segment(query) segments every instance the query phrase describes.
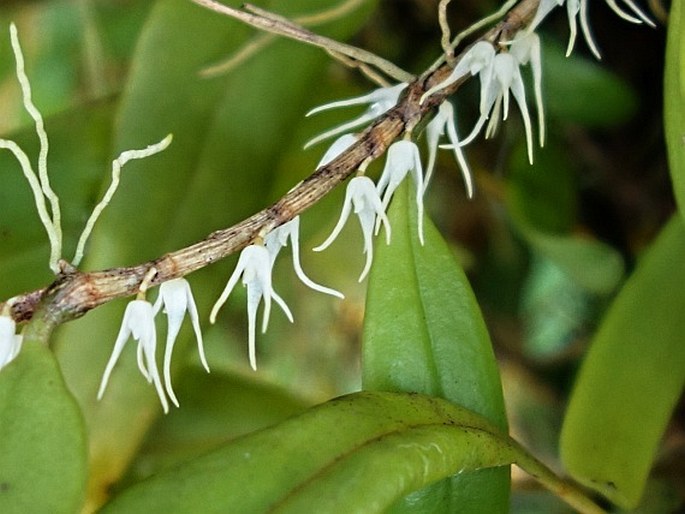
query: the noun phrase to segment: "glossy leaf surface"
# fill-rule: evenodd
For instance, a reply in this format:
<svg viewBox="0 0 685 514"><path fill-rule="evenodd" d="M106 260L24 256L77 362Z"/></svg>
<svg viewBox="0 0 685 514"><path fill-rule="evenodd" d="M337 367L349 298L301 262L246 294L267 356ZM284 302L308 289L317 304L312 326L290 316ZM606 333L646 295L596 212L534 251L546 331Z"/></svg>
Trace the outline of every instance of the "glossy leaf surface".
<svg viewBox="0 0 685 514"><path fill-rule="evenodd" d="M417 214L413 190L405 184L396 191L389 213L392 230L392 243L387 247L382 236L377 240L375 257L368 288L363 347L363 389L369 390L419 392L440 397L473 410L486 417L501 430L506 430L507 426L498 371L485 324L467 279L444 241L429 219L424 219L425 245L421 246L417 232ZM509 470L502 469L459 475L412 496L402 505L396 506L396 512L421 508L429 512L501 512L507 509Z"/></svg>
<svg viewBox="0 0 685 514"><path fill-rule="evenodd" d="M221 449L145 481L124 493L103 509L103 513L165 512L169 514L187 512L293 513L312 512L322 513L363 512L368 514L384 512L398 498L433 481L452 474L492 466L501 466L515 462L554 488L553 475L483 417L440 399L410 394L364 392L336 399L273 427L239 439Z"/></svg>

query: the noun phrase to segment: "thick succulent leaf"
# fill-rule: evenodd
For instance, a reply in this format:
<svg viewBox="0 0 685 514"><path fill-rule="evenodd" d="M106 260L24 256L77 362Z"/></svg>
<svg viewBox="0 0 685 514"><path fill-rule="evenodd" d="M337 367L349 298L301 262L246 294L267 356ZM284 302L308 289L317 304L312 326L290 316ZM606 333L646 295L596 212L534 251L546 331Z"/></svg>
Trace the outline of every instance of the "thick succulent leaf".
<svg viewBox="0 0 685 514"><path fill-rule="evenodd" d="M124 492L103 509L103 513L165 512L169 514L187 512L293 513L312 512L320 513L363 512L367 514L384 512L396 500L411 491L451 474L516 462L554 489L558 483L553 475L483 417L444 400L413 394L364 392L333 400L273 427L236 440L223 448L151 478Z"/></svg>
<svg viewBox="0 0 685 514"><path fill-rule="evenodd" d="M598 331L577 378L566 415L561 436L561 455L566 468L574 478L601 492L618 505L628 508L634 507L639 500L661 438L685 384L685 354L683 347L685 296L685 228L679 217L674 217L648 251L613 303Z"/></svg>
<svg viewBox="0 0 685 514"><path fill-rule="evenodd" d="M396 191L389 213L392 230L392 241L389 246L379 237L368 289L363 342L363 389L368 390L418 392L441 397L478 412L504 431L507 427L499 375L487 330L467 279L444 241L429 219L424 219L425 245L421 246L417 232L417 215L413 190L405 184ZM396 505L395 512L416 510L419 506L429 512L505 512L508 504L508 469L501 469L456 476L408 498L404 505Z"/></svg>
<svg viewBox="0 0 685 514"><path fill-rule="evenodd" d="M87 473L86 442L82 417L77 404L66 388L54 357L48 348L36 341L26 341L19 355L0 372L0 512L10 514L32 512L45 512L70 514L78 511L83 498Z"/></svg>
<svg viewBox="0 0 685 514"><path fill-rule="evenodd" d="M685 9L680 1L671 2L671 9L668 26L668 36L666 54L666 64L664 80L664 118L670 170L677 201L681 215L685 215L685 155Z"/></svg>
<svg viewBox="0 0 685 514"><path fill-rule="evenodd" d="M169 415L159 419L148 435L124 481L135 482L178 463L203 454L239 436L273 425L305 410L307 405L304 401L289 394L282 389L252 377L243 377L214 370L208 375L203 368L196 367L180 376L179 380L174 383L174 388L182 408L172 411Z"/></svg>

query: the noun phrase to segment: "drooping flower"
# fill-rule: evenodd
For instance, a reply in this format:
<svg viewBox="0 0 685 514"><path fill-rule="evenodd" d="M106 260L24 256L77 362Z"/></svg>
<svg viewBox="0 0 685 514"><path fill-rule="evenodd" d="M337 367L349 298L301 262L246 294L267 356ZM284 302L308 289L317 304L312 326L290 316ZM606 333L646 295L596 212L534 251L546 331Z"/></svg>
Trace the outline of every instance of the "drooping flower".
<svg viewBox="0 0 685 514"><path fill-rule="evenodd" d="M252 368L256 370L256 351L255 347L256 317L257 311L260 301L264 298L264 306L262 332L267 331L272 298L277 302L291 323L294 317L285 302L274 290L272 286L272 268L273 262L267 248L261 245L252 244L242 250L235 269L222 293L212 309L209 322L214 323L218 312L225 302L242 275L242 281L247 290L248 332L249 362Z"/></svg>
<svg viewBox="0 0 685 514"><path fill-rule="evenodd" d="M304 272L301 266L299 251L299 230L300 218L297 216L290 221L278 227L265 236L264 243L271 256L272 267L280 250L288 244L288 238L291 242L293 264L296 274L301 281L310 288L323 293L338 297L342 299L344 296L341 292L321 285L311 280Z"/></svg>
<svg viewBox="0 0 685 514"><path fill-rule="evenodd" d="M120 330L116 340L112 354L105 369L97 397L101 399L105 391L111 373L122 352L127 341L131 337L138 342L137 353L138 368L149 383L153 383L155 387L164 411L168 413L169 407L160 378L156 362L156 332L154 318L153 306L146 300L137 299L132 301L127 305Z"/></svg>
<svg viewBox="0 0 685 514"><path fill-rule="evenodd" d="M354 128L369 122L385 113L396 105L402 91L407 87L407 83L401 83L394 86L377 89L365 95L344 100L329 103L313 109L305 115L308 116L330 109L356 105L369 104L367 110L358 117L352 120L315 137L306 143L304 148L307 148L317 143L329 138L346 132Z"/></svg>
<svg viewBox="0 0 685 514"><path fill-rule="evenodd" d="M570 55L574 46L577 34L577 18L579 15L581 28L585 39L590 49L597 59L601 59L601 55L592 35L589 23L587 0L541 0L533 20L529 26L527 31L533 31L553 9L566 4L570 33L566 56ZM652 27L656 25L632 0L623 0L624 4L634 13L632 15L619 5L616 0L605 0L608 6L620 17L627 21L637 24L645 23Z"/></svg>
<svg viewBox="0 0 685 514"><path fill-rule="evenodd" d="M16 323L9 315L0 315L0 370L14 359L19 353L21 349L23 339L22 335L16 333Z"/></svg>
<svg viewBox="0 0 685 514"><path fill-rule="evenodd" d="M344 134L337 139L333 143L324 154L316 167L317 169L330 163L341 154L355 143L357 142L357 137L353 134Z"/></svg>
<svg viewBox="0 0 685 514"><path fill-rule="evenodd" d="M197 342L199 355L203 366L209 373L209 367L205 355L197 308L188 281L182 278L166 281L160 285L159 294L153 308L153 313L155 317L163 305L168 321L166 342L164 356L163 371L166 393L177 408L179 403L171 385L171 359L174 346L186 312L188 312Z"/></svg>
<svg viewBox="0 0 685 514"><path fill-rule="evenodd" d="M486 137L493 136L500 119L500 109L502 113L502 119L506 120L508 116L510 100L510 92L518 104L523 120L526 138L529 161L533 163L533 145L531 120L527 105L524 85L520 69L521 62L517 60L518 55L527 55L520 49L516 54L509 52L502 52L495 55L492 66L492 72L486 76L481 75L482 93L480 107L480 116L471 134L462 141L461 145L467 145L476 137L487 120L491 119L486 130ZM447 145L442 148L452 148ZM529 59L532 59L532 50Z"/></svg>
<svg viewBox="0 0 685 514"><path fill-rule="evenodd" d="M386 236L386 241L389 245L391 234L390 225L378 192L372 180L364 176L359 176L351 179L347 187L343 207L338 221L332 232L324 242L313 250L321 251L327 248L339 234L352 211L358 216L363 235L364 245L363 251L366 255L366 263L359 279L359 283L363 280L370 268L373 257L373 247L372 238L377 216L385 226Z"/></svg>
<svg viewBox="0 0 685 514"><path fill-rule="evenodd" d="M494 47L491 43L484 41L479 41L474 44L459 61L450 74L446 79L428 90L420 99L421 104L429 96L438 91L445 88L471 73L472 76L480 75L481 89L481 112L486 88L490 81L493 63L496 52Z"/></svg>
<svg viewBox="0 0 685 514"><path fill-rule="evenodd" d="M470 169L462 151L456 128L454 109L452 105L449 101L444 101L439 107L437 113L431 121L426 127L426 137L429 153L428 161L424 183L424 190L427 188L435 166L439 139L446 133L450 141L450 146L453 150L463 176L467 192L469 198L473 198L473 184Z"/></svg>
<svg viewBox="0 0 685 514"><path fill-rule="evenodd" d="M382 195L382 206L384 214L387 209L394 192L410 171L416 188L416 196L419 239L422 245L424 244L423 229L423 196L424 192L423 171L418 147L413 141L402 140L394 143L388 148L385 166L377 185L378 195ZM376 233L378 232L382 218L378 217L376 224Z"/></svg>

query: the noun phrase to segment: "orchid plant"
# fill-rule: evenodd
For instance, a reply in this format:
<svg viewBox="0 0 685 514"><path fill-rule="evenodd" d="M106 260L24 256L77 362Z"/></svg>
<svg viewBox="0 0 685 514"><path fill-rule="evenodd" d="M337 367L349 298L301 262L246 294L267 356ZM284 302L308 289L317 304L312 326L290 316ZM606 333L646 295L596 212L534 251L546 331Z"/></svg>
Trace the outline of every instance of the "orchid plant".
<svg viewBox="0 0 685 514"><path fill-rule="evenodd" d="M358 0L275 2L276 14L250 3L238 8L211 0L162 0L127 10L85 1L73 6L51 0L28 7L0 7L8 25L3 88L21 111L0 100L9 115L0 125L0 285L0 512L457 512L481 513L530 512L533 498L510 468L513 463L546 488L543 511L605 513L604 507L678 509L674 483L651 472L660 456L682 450L677 423L662 441L685 383L681 314L685 301L685 228L677 211L648 245L645 226L635 232L647 249L634 270L625 271L635 249L611 245L606 232L580 217L580 182L601 181L585 168L609 161L584 127L608 129L607 117L628 119L638 102L626 82L599 64L603 27L590 25L589 11L607 7L622 20L661 32L659 11L628 0L513 0L453 38L458 8L448 0L435 1L431 38L397 44L411 56L435 53L435 63L409 71L346 40L391 47L394 36L380 32L383 16L395 15L420 22L397 5ZM685 98L680 55L685 52L685 11L672 2L666 59L666 127L671 177L679 206L685 197ZM74 82L66 85L34 63L55 45L32 25L37 20L58 32L60 18L74 26L53 36L85 51L47 54ZM484 232L484 252L448 236L456 226ZM556 395L569 404L531 417L524 406ZM586 354L571 389L554 376L555 367L575 368ZM110 42L123 26L136 41ZM375 84L352 94L358 76ZM356 218L361 230L345 228L350 217ZM259 31L238 31L236 19ZM558 16L569 18L555 31L552 21ZM270 319L272 302L283 311ZM275 42L275 35L301 42ZM576 45L579 24L585 42Z"/></svg>

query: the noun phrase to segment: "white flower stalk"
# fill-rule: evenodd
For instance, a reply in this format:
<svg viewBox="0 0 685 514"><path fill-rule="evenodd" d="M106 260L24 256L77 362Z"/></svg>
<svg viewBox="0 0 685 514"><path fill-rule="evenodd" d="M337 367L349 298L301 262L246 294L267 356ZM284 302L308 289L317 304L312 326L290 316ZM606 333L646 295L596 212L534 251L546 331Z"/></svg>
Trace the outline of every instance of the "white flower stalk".
<svg viewBox="0 0 685 514"><path fill-rule="evenodd" d="M77 267L83 258L85 246L95 224L102 212L110 202L119 185L120 176L121 170L126 163L132 160L142 159L158 153L166 149L170 144L172 140L172 135L168 134L164 139L157 143L149 146L144 149L132 150L128 150L121 153L117 158L112 161L112 180L102 199L95 207L88 220L82 233L79 238L72 264Z"/></svg>
<svg viewBox="0 0 685 514"><path fill-rule="evenodd" d="M601 55L592 35L589 23L587 0L541 0L535 16L528 29L529 31L533 31L553 9L566 3L567 14L570 33L566 56L570 55L574 47L577 34L577 17L580 16L580 23L583 34L588 46L597 59L601 59ZM655 27L654 22L631 0L623 0L623 3L631 10L633 14L628 12L620 6L616 0L605 0L608 6L621 18L632 23L638 24L645 23L651 27Z"/></svg>
<svg viewBox="0 0 685 514"><path fill-rule="evenodd" d="M437 113L431 121L426 127L426 137L429 153L429 157L426 170L424 190L428 187L435 165L439 140L446 132L450 142L450 146L453 150L461 171L469 198L473 198L473 183L469 166L462 151L456 128L454 108L449 101L444 101L439 107Z"/></svg>
<svg viewBox="0 0 685 514"><path fill-rule="evenodd" d="M272 298L276 301L290 321L293 322L293 316L285 302L274 290L272 286L272 261L270 253L264 246L254 244L246 247L242 251L235 269L222 293L212 309L210 316L210 322L215 323L218 311L223 305L237 283L242 274L243 284L247 289L248 335L249 359L251 367L256 371L256 354L255 345L256 319L257 311L260 301L264 298L264 307L262 329L262 334L267 330Z"/></svg>
<svg viewBox="0 0 685 514"><path fill-rule="evenodd" d="M59 273L58 261L61 257L62 243L61 214L58 197L51 188L47 170L47 158L49 146L42 116L37 108L33 103L30 84L25 71L23 55L18 38L16 26L12 23L10 27L10 34L11 44L16 63L16 73L21 89L24 107L34 121L35 128L40 144L38 160L38 173L35 172L29 159L23 150L13 141L0 139L0 147L11 151L19 163L32 191L40 219L47 233L50 244L50 251L49 266L54 273ZM50 213L47 207L46 198L50 205Z"/></svg>
<svg viewBox="0 0 685 514"><path fill-rule="evenodd" d="M338 291L319 284L310 279L304 272L301 266L299 248L299 232L300 218L297 216L290 221L280 226L265 236L264 243L271 257L272 267L280 250L288 244L288 238L291 242L293 266L298 277L303 283L313 290L317 291L344 299L344 295Z"/></svg>
<svg viewBox="0 0 685 514"><path fill-rule="evenodd" d="M9 315L0 315L0 370L17 357L21 349L23 339L22 335L16 334L16 323Z"/></svg>
<svg viewBox="0 0 685 514"><path fill-rule="evenodd" d="M366 104L370 104L365 112L357 118L316 136L305 144L304 149L308 148L324 140L346 132L354 128L369 122L380 116L389 110L397 104L400 94L406 87L408 83L401 83L391 87L380 88L362 96L334 102L323 105L313 109L306 114L307 117L323 111L335 108Z"/></svg>
<svg viewBox="0 0 685 514"><path fill-rule="evenodd" d="M385 166L377 185L378 195L382 195L382 207L385 212L396 189L410 172L416 188L416 195L419 241L424 245L423 224L423 195L424 191L423 172L418 146L413 141L402 140L394 143L388 148ZM379 231L382 218L378 217L375 232Z"/></svg>
<svg viewBox="0 0 685 514"><path fill-rule="evenodd" d="M317 169L328 164L357 142L357 137L353 134L345 134L336 139L324 154L316 167Z"/></svg>
<svg viewBox="0 0 685 514"><path fill-rule="evenodd" d="M209 372L209 367L205 355L197 308L188 281L182 278L166 281L160 285L158 297L153 307L153 313L155 317L163 305L168 322L163 367L163 374L166 393L173 403L178 407L179 403L171 385L171 361L174 345L186 313L189 315L196 338L199 354L203 367Z"/></svg>
<svg viewBox="0 0 685 514"><path fill-rule="evenodd" d="M97 397L99 401L104 394L111 373L122 352L127 341L131 337L138 342L137 353L138 368L148 382L153 383L155 387L165 414L169 411L168 402L163 389L156 362L156 334L153 307L150 303L144 300L137 299L132 301L127 305L120 330L116 340L112 354L105 369Z"/></svg>
<svg viewBox="0 0 685 514"><path fill-rule="evenodd" d="M351 179L347 186L345 199L339 220L328 238L313 251L321 251L327 248L338 236L352 211L358 216L363 235L364 245L363 251L366 255L366 262L363 270L359 278L359 283L363 280L369 271L373 258L373 245L372 238L377 216L384 225L386 233L386 243L389 244L391 235L391 228L378 192L372 180L364 176L359 176Z"/></svg>

